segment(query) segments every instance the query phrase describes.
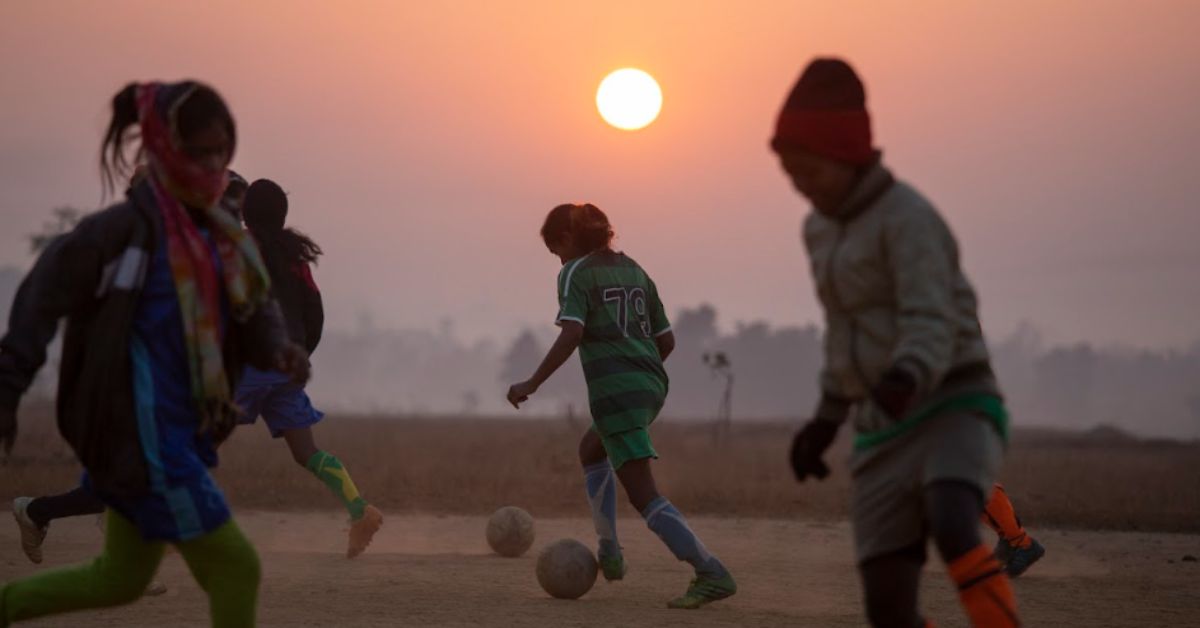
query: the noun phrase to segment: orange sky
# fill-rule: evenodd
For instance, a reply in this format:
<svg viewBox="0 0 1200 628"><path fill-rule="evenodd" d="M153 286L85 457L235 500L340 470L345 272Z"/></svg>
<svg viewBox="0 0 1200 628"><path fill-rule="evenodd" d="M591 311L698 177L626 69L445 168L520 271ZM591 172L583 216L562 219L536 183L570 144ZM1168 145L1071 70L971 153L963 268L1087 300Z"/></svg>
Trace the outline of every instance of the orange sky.
<svg viewBox="0 0 1200 628"><path fill-rule="evenodd" d="M1200 142L1200 45L1191 32L1200 21L1200 2L1029 2L1011 3L603 2L320 3L314 2L9 2L0 6L0 264L29 265L24 237L57 204L95 208L101 195L95 161L109 97L128 79L196 77L214 84L229 100L239 123L240 143L234 167L250 177L276 178L291 194L294 221L328 252L318 270L332 326L350 326L365 311L380 325L429 326L448 316L466 336L509 334L525 323L547 324L553 314L556 263L536 238L541 219L551 206L567 200L591 200L611 214L622 247L654 275L670 311L709 300L727 322L756 319L793 324L820 320L797 233L806 205L793 194L766 147L775 112L803 64L815 54L842 54L864 75L879 142L891 167L937 202L960 238L968 271L982 294L984 325L996 336L1029 319L1057 340L1087 339L1155 346L1200 340L1199 223L1190 148ZM594 111L594 90L607 71L626 65L646 69L663 85L665 107L657 123L630 134L607 127Z"/></svg>

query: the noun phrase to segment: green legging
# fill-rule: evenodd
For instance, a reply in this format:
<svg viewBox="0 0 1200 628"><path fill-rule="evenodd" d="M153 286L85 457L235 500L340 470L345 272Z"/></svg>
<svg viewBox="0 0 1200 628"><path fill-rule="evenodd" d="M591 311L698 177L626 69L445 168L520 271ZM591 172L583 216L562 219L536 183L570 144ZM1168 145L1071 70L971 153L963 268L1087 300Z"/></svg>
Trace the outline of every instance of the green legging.
<svg viewBox="0 0 1200 628"><path fill-rule="evenodd" d="M5 584L0 591L0 628L20 620L80 610L127 604L139 599L155 574L163 556L165 542L144 540L134 525L128 519L108 510L104 552L90 563L47 571ZM212 625L219 628L254 627L260 568L257 553L232 519L209 534L175 544L196 580L209 597Z"/></svg>

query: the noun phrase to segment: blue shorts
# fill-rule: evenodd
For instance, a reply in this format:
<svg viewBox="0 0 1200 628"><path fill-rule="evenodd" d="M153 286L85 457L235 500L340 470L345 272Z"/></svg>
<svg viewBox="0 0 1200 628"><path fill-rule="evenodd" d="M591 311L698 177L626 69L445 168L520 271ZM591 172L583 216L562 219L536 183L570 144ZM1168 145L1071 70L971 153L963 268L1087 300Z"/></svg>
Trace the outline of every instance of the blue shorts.
<svg viewBox="0 0 1200 628"><path fill-rule="evenodd" d="M273 438L280 438L285 430L308 428L319 422L325 415L314 408L303 387L292 383L287 376L276 372L266 372L248 367L239 384L236 395L236 402L242 411L239 424L253 424L259 416L263 417Z"/></svg>

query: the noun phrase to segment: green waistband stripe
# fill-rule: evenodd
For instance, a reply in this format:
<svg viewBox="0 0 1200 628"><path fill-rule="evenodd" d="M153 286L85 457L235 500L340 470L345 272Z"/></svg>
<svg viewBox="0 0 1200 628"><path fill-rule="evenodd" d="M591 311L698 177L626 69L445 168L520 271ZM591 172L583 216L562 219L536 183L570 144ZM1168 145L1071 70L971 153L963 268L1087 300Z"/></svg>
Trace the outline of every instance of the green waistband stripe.
<svg viewBox="0 0 1200 628"><path fill-rule="evenodd" d="M1002 399L994 395L973 393L950 398L920 410L911 416L880 430L856 434L853 445L856 452L877 446L911 430L932 417L951 412L976 412L982 414L989 419L1003 440L1007 441L1009 432L1009 416Z"/></svg>

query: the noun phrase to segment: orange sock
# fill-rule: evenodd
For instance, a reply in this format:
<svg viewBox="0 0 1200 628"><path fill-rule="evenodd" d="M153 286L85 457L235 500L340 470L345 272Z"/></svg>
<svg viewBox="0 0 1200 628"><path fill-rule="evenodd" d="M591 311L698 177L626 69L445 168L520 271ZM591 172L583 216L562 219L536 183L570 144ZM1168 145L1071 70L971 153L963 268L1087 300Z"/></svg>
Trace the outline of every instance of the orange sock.
<svg viewBox="0 0 1200 628"><path fill-rule="evenodd" d="M1003 488L1000 484L995 484L993 492L984 510L983 521L1000 536L1013 546L1023 548L1027 547L1033 542L1022 526L1012 504Z"/></svg>
<svg viewBox="0 0 1200 628"><path fill-rule="evenodd" d="M991 549L981 544L948 564L948 571L958 589L961 602L973 626L980 628L1007 628L1019 626L1014 595L1007 576Z"/></svg>

